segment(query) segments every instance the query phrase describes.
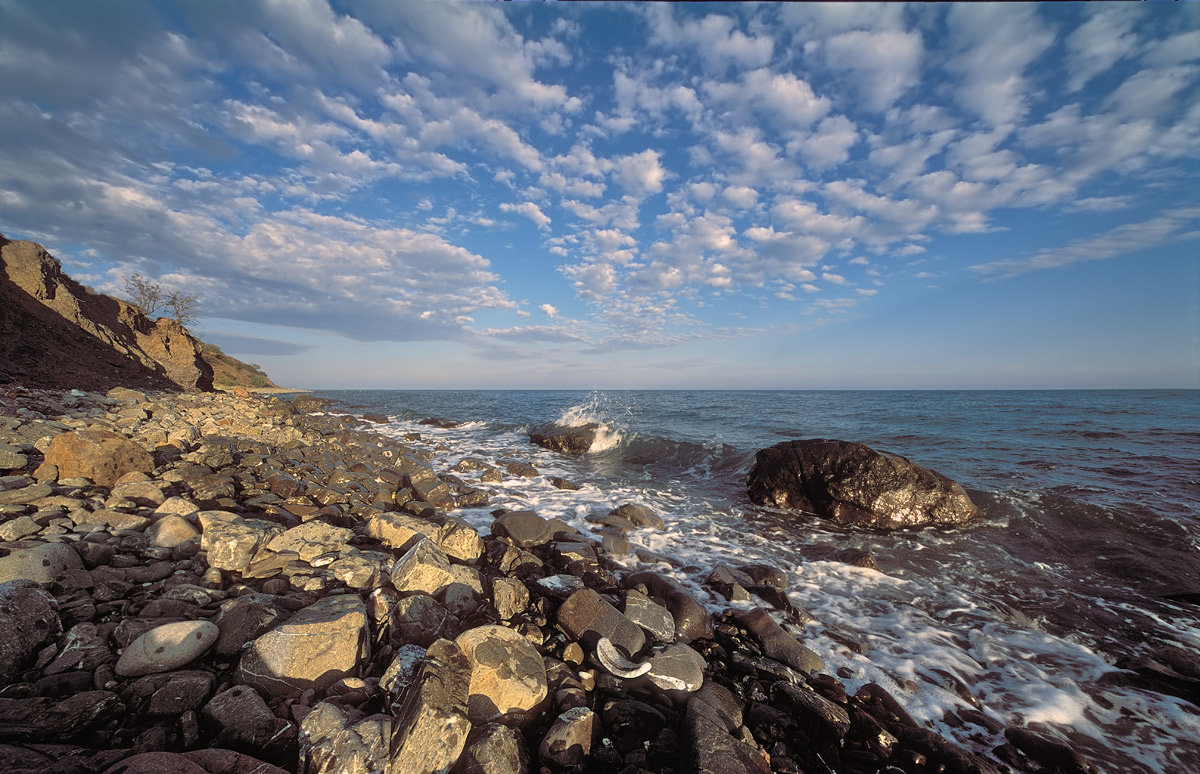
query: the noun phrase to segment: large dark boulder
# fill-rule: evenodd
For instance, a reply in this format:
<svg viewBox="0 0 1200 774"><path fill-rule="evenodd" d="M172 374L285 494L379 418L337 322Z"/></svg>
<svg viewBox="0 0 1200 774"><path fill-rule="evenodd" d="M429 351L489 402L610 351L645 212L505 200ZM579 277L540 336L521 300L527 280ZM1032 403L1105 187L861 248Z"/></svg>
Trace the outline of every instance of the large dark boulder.
<svg viewBox="0 0 1200 774"><path fill-rule="evenodd" d="M939 473L923 467L902 456L875 450L862 444L833 440L811 439L784 442L758 452L748 480L748 495L754 503L814 513L841 524L886 529L913 527L959 525L975 518L981 513L960 485Z"/></svg>
<svg viewBox="0 0 1200 774"><path fill-rule="evenodd" d="M554 451L577 456L588 452L594 442L599 423L589 423L581 426L565 426L557 424L551 424L545 425L531 432L530 439L532 443Z"/></svg>

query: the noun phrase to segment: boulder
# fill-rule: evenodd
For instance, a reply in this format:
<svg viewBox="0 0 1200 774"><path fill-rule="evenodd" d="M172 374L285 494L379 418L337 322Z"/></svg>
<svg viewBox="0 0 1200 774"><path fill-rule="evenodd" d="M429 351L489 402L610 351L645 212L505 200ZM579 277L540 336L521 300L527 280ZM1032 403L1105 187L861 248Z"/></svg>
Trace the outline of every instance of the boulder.
<svg viewBox="0 0 1200 774"><path fill-rule="evenodd" d="M301 769L311 774L368 774L382 771L387 766L392 725L391 720L385 716L374 715L354 723L343 709L335 704L321 701L301 722Z"/></svg>
<svg viewBox="0 0 1200 774"><path fill-rule="evenodd" d="M526 774L530 767L524 741L519 731L499 723L490 723L473 731L456 769L459 774Z"/></svg>
<svg viewBox="0 0 1200 774"><path fill-rule="evenodd" d="M522 635L513 629L496 625L486 625L467 630L456 639L456 643L470 662L472 669L469 689L468 716L472 724L482 725L510 714L526 713L538 706L546 697L548 687L544 663L537 649Z"/></svg>
<svg viewBox="0 0 1200 774"><path fill-rule="evenodd" d="M346 594L324 598L299 611L289 619L257 638L245 649L236 672L237 681L251 686L271 696L285 696L299 693L310 688L322 690L338 680L353 675L368 644L366 606L357 595Z"/></svg>
<svg viewBox="0 0 1200 774"><path fill-rule="evenodd" d="M57 466L60 479L84 476L100 486L112 487L123 475L132 472L152 473L155 468L153 457L144 449L118 433L99 429L85 429L60 434L52 440L45 454L45 464Z"/></svg>
<svg viewBox="0 0 1200 774"><path fill-rule="evenodd" d="M665 528L665 522L662 517L649 507L635 503L625 503L610 511L610 516L626 519L637 527L659 529Z"/></svg>
<svg viewBox="0 0 1200 774"><path fill-rule="evenodd" d="M596 437L597 431L600 426L597 422L576 426L566 426L552 423L541 427L530 433L530 441L535 444L557 452L578 456L589 451Z"/></svg>
<svg viewBox="0 0 1200 774"><path fill-rule="evenodd" d="M391 568L390 575L392 582L396 589L403 593L421 592L432 595L455 581L447 556L439 547L427 538L422 538L411 547Z"/></svg>
<svg viewBox="0 0 1200 774"><path fill-rule="evenodd" d="M56 600L36 582L23 579L0 583L0 684L9 685L41 648L48 643L55 641L62 632Z"/></svg>
<svg viewBox="0 0 1200 774"><path fill-rule="evenodd" d="M466 744L471 725L466 714L472 670L469 660L455 643L442 639L433 643L426 653L424 665L395 714L386 774L447 771L457 762Z"/></svg>
<svg viewBox="0 0 1200 774"><path fill-rule="evenodd" d="M530 548L545 544L551 540L555 533L555 525L552 521L544 519L533 511L513 511L501 515L492 523L492 531L495 535L508 537L514 545L520 548Z"/></svg>
<svg viewBox="0 0 1200 774"><path fill-rule="evenodd" d="M902 456L875 450L862 444L833 440L811 439L784 442L758 452L746 486L750 500L759 504L813 513L841 524L881 529L930 526L950 526L962 524L978 517L980 512L960 485L939 473L923 467Z"/></svg>
<svg viewBox="0 0 1200 774"><path fill-rule="evenodd" d="M260 747L270 741L275 731L276 718L260 695L250 687L238 685L216 695L203 707L202 716L217 732L216 741L224 746L245 747Z"/></svg>
<svg viewBox="0 0 1200 774"><path fill-rule="evenodd" d="M639 626L624 615L592 589L585 588L574 592L560 607L558 613L558 624L571 637L582 642L589 648L594 648L601 637L606 638L632 656L641 651L645 644L645 636Z"/></svg>
<svg viewBox="0 0 1200 774"><path fill-rule="evenodd" d="M52 583L71 571L81 569L84 565L79 554L69 546L61 543L45 543L21 542L4 545L8 553L0 558L0 583L21 579L29 580L45 585Z"/></svg>
<svg viewBox="0 0 1200 774"><path fill-rule="evenodd" d="M542 761L553 765L565 767L580 766L590 756L593 741L599 730L596 713L586 707L575 707L560 714L544 738L539 748L539 757Z"/></svg>
<svg viewBox="0 0 1200 774"><path fill-rule="evenodd" d="M738 622L745 626L760 644L766 657L807 674L818 672L824 668L824 663L820 656L800 643L783 629L766 611L760 608L749 610L735 610L734 615Z"/></svg>
<svg viewBox="0 0 1200 774"><path fill-rule="evenodd" d="M666 691L696 692L703 685L706 662L700 654L686 644L677 643L668 646L650 659L650 669L647 673L647 677L652 684Z"/></svg>
<svg viewBox="0 0 1200 774"><path fill-rule="evenodd" d="M650 594L661 599L665 602L673 617L676 641L687 642L700 639L709 639L714 634L710 614L699 601L675 580L651 571L641 571L627 576L624 583L627 588L644 585Z"/></svg>

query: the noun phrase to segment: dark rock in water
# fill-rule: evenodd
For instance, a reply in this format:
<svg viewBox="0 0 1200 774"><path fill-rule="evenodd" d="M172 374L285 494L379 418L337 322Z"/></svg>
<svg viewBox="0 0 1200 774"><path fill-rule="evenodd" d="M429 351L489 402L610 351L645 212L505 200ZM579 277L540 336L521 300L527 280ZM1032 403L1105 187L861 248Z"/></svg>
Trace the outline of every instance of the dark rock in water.
<svg viewBox="0 0 1200 774"><path fill-rule="evenodd" d="M675 625L675 639L685 643L700 639L708 639L712 637L713 631L711 618L705 608L677 582L670 578L651 571L643 571L632 574L625 579L625 587L630 588L643 584L652 595L660 598L665 602L673 617Z"/></svg>
<svg viewBox="0 0 1200 774"><path fill-rule="evenodd" d="M612 510L609 515L626 519L638 527L661 529L665 528L665 522L661 516L647 506L634 503L625 503Z"/></svg>
<svg viewBox="0 0 1200 774"><path fill-rule="evenodd" d="M1067 745L1026 728L1012 727L1005 729L1004 736L1012 745L1035 761L1047 771L1061 772L1063 774L1089 774L1095 770L1085 759Z"/></svg>
<svg viewBox="0 0 1200 774"><path fill-rule="evenodd" d="M593 590L585 588L575 592L563 603L558 612L558 624L571 637L584 643L587 648L594 648L600 637L605 637L631 655L638 653L645 646L645 637L640 627L616 609Z"/></svg>
<svg viewBox="0 0 1200 774"><path fill-rule="evenodd" d="M361 415L363 419L378 424L386 424L389 422L389 418L383 414L371 412L365 412Z"/></svg>
<svg viewBox="0 0 1200 774"><path fill-rule="evenodd" d="M562 490L570 490L574 491L580 489L580 486L562 477L551 477L550 480L551 485Z"/></svg>
<svg viewBox="0 0 1200 774"><path fill-rule="evenodd" d="M307 413L321 411L334 402L331 400L304 394L294 396L291 402L292 408L298 412Z"/></svg>
<svg viewBox="0 0 1200 774"><path fill-rule="evenodd" d="M436 417L429 417L419 421L418 424L427 426L436 427L442 429L453 429L459 427L460 423L452 420L448 420Z"/></svg>
<svg viewBox="0 0 1200 774"><path fill-rule="evenodd" d="M902 456L874 450L862 444L833 440L811 439L784 442L758 452L748 480L748 494L751 500L759 504L814 513L842 524L884 529L912 527L958 525L978 517L980 512L960 485L941 474L916 464Z"/></svg>
<svg viewBox="0 0 1200 774"><path fill-rule="evenodd" d="M819 671L824 668L824 663L820 656L801 644L770 617L766 611L760 608L747 611L743 610L734 611L735 618L759 641L766 656L807 674Z"/></svg>
<svg viewBox="0 0 1200 774"><path fill-rule="evenodd" d="M530 433L530 439L532 443L554 451L574 455L582 455L588 451L595 439L599 423L589 423L584 425L571 427L555 424L545 425Z"/></svg>

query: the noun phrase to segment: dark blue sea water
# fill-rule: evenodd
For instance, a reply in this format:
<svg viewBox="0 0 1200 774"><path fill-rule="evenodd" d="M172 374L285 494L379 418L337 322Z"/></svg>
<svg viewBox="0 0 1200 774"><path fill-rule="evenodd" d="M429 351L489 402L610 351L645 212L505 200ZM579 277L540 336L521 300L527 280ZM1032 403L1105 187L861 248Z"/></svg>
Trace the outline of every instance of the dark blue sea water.
<svg viewBox="0 0 1200 774"><path fill-rule="evenodd" d="M973 749L988 750L1001 739L989 722L1029 726L1067 741L1106 772L1200 771L1200 707L1138 684L1116 665L1173 646L1200 662L1200 606L1164 598L1178 592L1200 592L1200 391L793 391L330 391L317 394L391 416L390 434L417 433L449 463L465 455L530 460L544 476L492 485L492 507L530 508L590 530L584 516L631 500L652 505L669 522L666 531L634 533L634 543L666 560L627 562L671 573L718 609L728 604L706 591L702 577L718 562L770 561L791 574L793 599L818 619L802 634L833 668L849 670L851 685L876 680L893 690L914 715ZM986 515L969 528L885 533L839 528L817 519L755 508L745 497L744 481L757 450L784 440L816 437L852 440L907 456L964 484ZM586 456L571 459L530 445L528 430L554 420L570 423L601 422L606 431ZM829 560L829 547L867 548L875 555L882 573ZM557 490L547 477L561 475L585 486L578 492ZM417 424L430 416L465 423L451 430ZM979 701L979 716L954 687L956 679ZM465 514L481 529L491 523L487 508Z"/></svg>

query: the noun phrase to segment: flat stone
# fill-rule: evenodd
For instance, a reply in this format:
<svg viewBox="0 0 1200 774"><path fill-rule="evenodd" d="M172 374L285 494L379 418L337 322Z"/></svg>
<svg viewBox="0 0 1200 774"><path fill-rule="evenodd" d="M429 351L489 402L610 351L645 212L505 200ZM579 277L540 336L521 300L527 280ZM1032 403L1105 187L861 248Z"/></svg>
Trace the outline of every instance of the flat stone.
<svg viewBox="0 0 1200 774"><path fill-rule="evenodd" d="M0 542L9 542L18 540L38 533L43 528L40 524L27 515L22 515L0 524Z"/></svg>
<svg viewBox="0 0 1200 774"><path fill-rule="evenodd" d="M529 548L545 544L551 540L554 536L553 528L550 522L532 511L516 511L502 514L493 522L492 529L493 533L502 536L507 536L518 548Z"/></svg>
<svg viewBox="0 0 1200 774"><path fill-rule="evenodd" d="M821 671L825 666L821 657L797 641L795 637L789 634L763 609L756 608L752 610L736 610L734 614L737 620L749 630L763 648L764 655L806 674L810 674Z"/></svg>
<svg viewBox="0 0 1200 774"><path fill-rule="evenodd" d="M202 529L201 549L206 552L208 564L212 567L225 570L240 571L245 570L250 564L258 550L275 535L283 531L280 526L265 521L254 519L242 519L235 516L232 520L216 519L205 522L202 516Z"/></svg>
<svg viewBox="0 0 1200 774"><path fill-rule="evenodd" d="M289 529L272 537L264 546L264 550L277 553L293 552L303 561L310 563L319 556L332 552L337 552L346 547L353 536L353 531L347 528L334 526L314 520Z"/></svg>
<svg viewBox="0 0 1200 774"><path fill-rule="evenodd" d="M560 607L558 613L558 623L569 636L584 643L587 648L594 648L600 637L605 637L632 656L641 651L645 644L645 636L639 626L625 616L593 590L585 588L573 593Z"/></svg>
<svg viewBox="0 0 1200 774"><path fill-rule="evenodd" d="M354 674L368 643L366 606L358 596L346 594L324 598L299 611L286 621L257 638L245 649L236 672L236 679L269 695L282 696L297 694L309 688L322 690L338 680Z"/></svg>
<svg viewBox="0 0 1200 774"><path fill-rule="evenodd" d="M219 628L209 621L183 621L155 627L139 637L124 650L115 667L116 674L127 677L170 671L188 664L208 651L216 642L219 636Z"/></svg>
<svg viewBox="0 0 1200 774"><path fill-rule="evenodd" d="M245 645L283 621L289 616L273 603L273 598L267 595L250 594L223 602L213 620L221 633L214 647L214 653L221 658L232 658L239 655Z"/></svg>
<svg viewBox="0 0 1200 774"><path fill-rule="evenodd" d="M37 483L24 487L0 492L0 505L25 505L53 494L53 487L46 483Z"/></svg>
<svg viewBox="0 0 1200 774"><path fill-rule="evenodd" d="M526 638L513 629L496 625L488 625L471 629L458 636L456 643L472 665L468 704L468 716L473 724L484 724L511 713L525 713L536 707L547 697L546 671L540 653Z"/></svg>
<svg viewBox="0 0 1200 774"><path fill-rule="evenodd" d="M625 616L638 625L655 640L659 642L669 643L674 641L674 621L670 611L647 596L635 590L631 589L624 592L623 607L623 612Z"/></svg>
<svg viewBox="0 0 1200 774"><path fill-rule="evenodd" d="M429 594L415 594L397 601L390 614L390 639L392 644L397 646L411 644L428 647L437 639L458 636L459 621L440 603Z"/></svg>
<svg viewBox="0 0 1200 774"><path fill-rule="evenodd" d="M610 511L610 515L619 518L624 518L639 528L663 529L666 525L661 516L647 506L634 503L625 503Z"/></svg>
<svg viewBox="0 0 1200 774"><path fill-rule="evenodd" d="M172 677L165 685L152 694L148 709L150 714L160 716L178 716L184 712L198 710L203 706L213 687L214 679L211 674L196 672L188 672Z"/></svg>

